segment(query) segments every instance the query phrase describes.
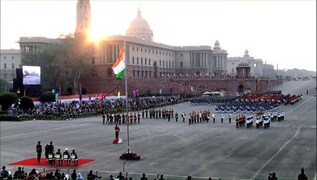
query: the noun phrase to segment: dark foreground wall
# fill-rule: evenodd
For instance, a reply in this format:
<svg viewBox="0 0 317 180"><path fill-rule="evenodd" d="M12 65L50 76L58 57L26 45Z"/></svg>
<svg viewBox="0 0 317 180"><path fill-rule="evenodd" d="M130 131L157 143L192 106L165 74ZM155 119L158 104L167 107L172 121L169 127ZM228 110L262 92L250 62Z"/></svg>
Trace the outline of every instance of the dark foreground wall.
<svg viewBox="0 0 317 180"><path fill-rule="evenodd" d="M129 95L133 95L133 91L138 92L139 95L146 94L153 94L151 95L159 94L161 88L162 90L162 94L171 94L189 93L198 94L208 90L218 90L222 89L227 91L229 93L241 92L248 89L254 92L263 92L272 87L283 84L281 80L272 80L265 78L261 78L257 79L253 78L243 79L221 79L199 78L173 78L140 78L136 79L128 78L128 91ZM91 76L86 76L83 78L81 80L82 87L86 89L88 93L97 93L102 92L107 94L111 92L116 93L119 91L123 94L125 94L124 79L120 80L116 80L113 76L111 77L106 77L106 73L104 72L105 75Z"/></svg>

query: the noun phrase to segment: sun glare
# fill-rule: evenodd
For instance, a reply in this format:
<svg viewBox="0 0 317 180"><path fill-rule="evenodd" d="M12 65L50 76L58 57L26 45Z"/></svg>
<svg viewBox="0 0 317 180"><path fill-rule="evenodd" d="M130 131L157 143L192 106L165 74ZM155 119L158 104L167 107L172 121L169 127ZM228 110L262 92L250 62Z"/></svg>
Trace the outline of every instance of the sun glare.
<svg viewBox="0 0 317 180"><path fill-rule="evenodd" d="M93 42L94 43L99 44L100 41L104 35L100 32L92 30L89 32L89 37L88 35L89 39L88 37L89 42Z"/></svg>

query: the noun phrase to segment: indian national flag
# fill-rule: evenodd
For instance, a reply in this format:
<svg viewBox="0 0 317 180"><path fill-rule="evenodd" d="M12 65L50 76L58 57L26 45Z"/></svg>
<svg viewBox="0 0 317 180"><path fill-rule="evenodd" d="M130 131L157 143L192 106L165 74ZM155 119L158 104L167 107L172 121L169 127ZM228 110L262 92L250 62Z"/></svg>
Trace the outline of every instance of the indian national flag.
<svg viewBox="0 0 317 180"><path fill-rule="evenodd" d="M116 61L113 65L112 68L117 79L122 79L124 77L125 71L125 56L124 49L123 46L120 50L119 56L117 57Z"/></svg>

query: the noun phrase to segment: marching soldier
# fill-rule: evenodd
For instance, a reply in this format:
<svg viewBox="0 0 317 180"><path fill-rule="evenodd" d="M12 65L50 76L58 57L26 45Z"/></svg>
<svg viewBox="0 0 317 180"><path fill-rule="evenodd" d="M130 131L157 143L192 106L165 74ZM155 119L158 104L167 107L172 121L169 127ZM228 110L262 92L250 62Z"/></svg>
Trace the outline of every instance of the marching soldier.
<svg viewBox="0 0 317 180"><path fill-rule="evenodd" d="M231 114L229 114L228 118L229 116L229 123L231 123Z"/></svg>
<svg viewBox="0 0 317 180"><path fill-rule="evenodd" d="M123 112L121 116L122 122L122 124L125 124L125 116Z"/></svg>
<svg viewBox="0 0 317 180"><path fill-rule="evenodd" d="M146 108L145 113L147 119L148 117L148 110Z"/></svg>
<svg viewBox="0 0 317 180"><path fill-rule="evenodd" d="M215 123L215 121L216 115L214 114L212 114L213 123Z"/></svg>
<svg viewBox="0 0 317 180"><path fill-rule="evenodd" d="M137 114L135 112L133 116L134 120L135 125L137 121Z"/></svg>
<svg viewBox="0 0 317 180"><path fill-rule="evenodd" d="M103 113L102 118L103 126L105 123L105 114Z"/></svg>
<svg viewBox="0 0 317 180"><path fill-rule="evenodd" d="M137 117L138 115L137 120L138 118L138 123L140 123L140 120L141 116L139 112L138 111ZM142 115L142 117L143 117L143 116Z"/></svg>
<svg viewBox="0 0 317 180"><path fill-rule="evenodd" d="M185 122L185 119L186 115L184 111L182 114L183 122Z"/></svg>
<svg viewBox="0 0 317 180"><path fill-rule="evenodd" d="M176 122L178 122L178 113L176 111L175 116Z"/></svg>

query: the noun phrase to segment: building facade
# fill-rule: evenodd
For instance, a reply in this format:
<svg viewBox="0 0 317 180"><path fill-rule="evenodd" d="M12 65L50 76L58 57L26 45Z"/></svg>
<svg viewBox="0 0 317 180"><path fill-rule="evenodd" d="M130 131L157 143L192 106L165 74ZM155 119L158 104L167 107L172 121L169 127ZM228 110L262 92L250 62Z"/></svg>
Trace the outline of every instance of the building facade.
<svg viewBox="0 0 317 180"><path fill-rule="evenodd" d="M16 68L19 68L21 64L21 55L20 50L16 49L2 49L1 51L1 55L0 60L1 58L0 69L0 78L11 84L13 83L13 80L16 76Z"/></svg>
<svg viewBox="0 0 317 180"><path fill-rule="evenodd" d="M249 56L246 50L244 57L227 57L227 51L221 48L218 39L214 44L213 48L207 45L189 46L172 46L160 43L154 42L154 34L148 22L142 16L139 8L135 17L129 25L125 35L111 36L105 38L101 40L99 46L95 48L95 55L94 60L90 63L97 65L104 65L107 67L106 74L107 77L113 77L111 66L115 61L119 53L120 48L125 45L127 72L129 78L154 78L168 76L201 76L224 75L228 74L233 75L237 75L237 67L242 65L250 66L250 72L251 76L263 76L263 63L261 59L255 59ZM79 34L86 34L90 26L90 0L78 0L77 7L77 24L75 32L75 37ZM61 39L52 39L41 37L21 37L19 43L22 52L36 51L41 49L51 43L56 43Z"/></svg>
<svg viewBox="0 0 317 180"><path fill-rule="evenodd" d="M241 69L241 68L245 69L249 69L248 72L245 72L246 73L253 77L262 77L264 72L263 71L264 67L262 59L256 59L253 57L249 56L249 54L248 50L245 50L245 53L243 57L228 57L227 60L227 73L233 76L237 76L238 74L237 69ZM243 75L245 73L243 72L242 72Z"/></svg>
<svg viewBox="0 0 317 180"><path fill-rule="evenodd" d="M43 37L20 37L19 41L18 42L20 46L20 50L22 53L37 52L42 50L46 47L50 45L51 44L60 42L59 41L59 39L54 39Z"/></svg>

